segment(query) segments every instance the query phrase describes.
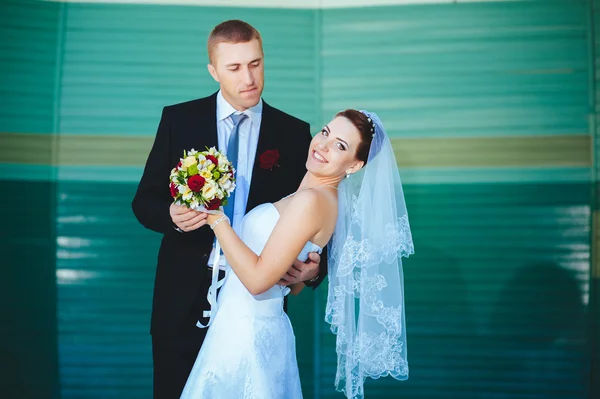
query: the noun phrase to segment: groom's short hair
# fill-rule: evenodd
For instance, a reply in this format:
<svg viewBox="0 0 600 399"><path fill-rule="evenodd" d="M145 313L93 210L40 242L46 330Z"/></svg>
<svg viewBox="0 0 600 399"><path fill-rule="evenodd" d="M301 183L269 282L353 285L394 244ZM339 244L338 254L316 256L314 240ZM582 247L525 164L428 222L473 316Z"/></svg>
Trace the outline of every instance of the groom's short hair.
<svg viewBox="0 0 600 399"><path fill-rule="evenodd" d="M222 42L233 43L244 43L255 39L258 40L262 49L262 39L260 34L252 25L240 20L229 20L221 23L214 27L209 36L207 46L208 50L209 60L212 64L213 60L213 53L217 45Z"/></svg>

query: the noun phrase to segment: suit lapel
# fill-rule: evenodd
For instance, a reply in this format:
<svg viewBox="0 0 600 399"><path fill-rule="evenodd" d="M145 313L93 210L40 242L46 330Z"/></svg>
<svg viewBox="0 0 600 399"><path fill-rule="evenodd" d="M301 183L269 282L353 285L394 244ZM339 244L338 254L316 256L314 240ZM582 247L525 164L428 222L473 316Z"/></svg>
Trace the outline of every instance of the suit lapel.
<svg viewBox="0 0 600 399"><path fill-rule="evenodd" d="M246 213L255 207L260 202L260 198L265 196L258 193L263 193L272 186L268 179L269 175L265 173L260 167L260 155L269 149L276 147L276 134L273 117L273 109L267 103L263 101L263 106L261 124L259 132L259 138L252 173L252 178L247 202Z"/></svg>

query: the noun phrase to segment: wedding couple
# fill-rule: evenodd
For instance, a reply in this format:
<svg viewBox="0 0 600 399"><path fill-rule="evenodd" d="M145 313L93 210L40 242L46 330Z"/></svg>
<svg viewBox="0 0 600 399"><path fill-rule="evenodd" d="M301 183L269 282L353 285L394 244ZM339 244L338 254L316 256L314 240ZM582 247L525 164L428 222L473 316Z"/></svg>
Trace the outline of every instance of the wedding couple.
<svg viewBox="0 0 600 399"><path fill-rule="evenodd" d="M401 256L413 254L412 237L393 150L379 118L371 112L352 110L340 111L313 139L306 123L266 104L261 98L263 87L263 53L260 33L244 21L232 20L217 25L208 37L209 71L221 89L210 97L165 107L132 207L141 225L163 234L156 274L151 327L154 369L154 398L302 398L294 335L286 310L287 293L297 294L305 285L316 288L328 274L329 284L326 318L336 336L337 367L336 388L350 397L362 397L364 379L390 375L401 380L408 378ZM236 186L223 213L208 214L172 204L168 176L185 150L214 146L225 152L236 168ZM215 251L215 236L223 252ZM219 281L212 279L213 272L218 273Z"/></svg>

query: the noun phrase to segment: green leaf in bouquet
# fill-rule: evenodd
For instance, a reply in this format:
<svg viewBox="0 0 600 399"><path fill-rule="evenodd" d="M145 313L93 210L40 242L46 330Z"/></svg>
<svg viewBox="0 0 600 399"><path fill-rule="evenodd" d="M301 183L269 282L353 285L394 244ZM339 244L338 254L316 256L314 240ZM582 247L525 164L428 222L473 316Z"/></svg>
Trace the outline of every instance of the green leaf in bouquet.
<svg viewBox="0 0 600 399"><path fill-rule="evenodd" d="M180 176L179 177L178 175L177 180L180 185L184 185L185 187L186 183L186 182L184 178Z"/></svg>
<svg viewBox="0 0 600 399"><path fill-rule="evenodd" d="M193 176L198 174L198 166L199 165L195 164L188 167L187 172L189 176Z"/></svg>

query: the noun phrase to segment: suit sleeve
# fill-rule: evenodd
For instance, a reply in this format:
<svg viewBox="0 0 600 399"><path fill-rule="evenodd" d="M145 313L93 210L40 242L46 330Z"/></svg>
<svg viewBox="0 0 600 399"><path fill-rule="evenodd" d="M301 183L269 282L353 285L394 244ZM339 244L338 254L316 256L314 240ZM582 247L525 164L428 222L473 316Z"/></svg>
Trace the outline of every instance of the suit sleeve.
<svg viewBox="0 0 600 399"><path fill-rule="evenodd" d="M173 200L170 194L169 185L169 178L170 170L176 165L170 165L170 128L166 106L163 110L157 133L151 150L145 165L144 171L136 193L133 200L132 205L133 212L140 223L147 228L163 234L175 231L169 211L170 206Z"/></svg>
<svg viewBox="0 0 600 399"><path fill-rule="evenodd" d="M313 288L313 290L317 288L325 278L327 276L328 272L328 252L327 245L323 250L321 254L321 259L319 267L319 272L318 279L314 282L313 283L309 283L305 282L305 286L306 285Z"/></svg>

